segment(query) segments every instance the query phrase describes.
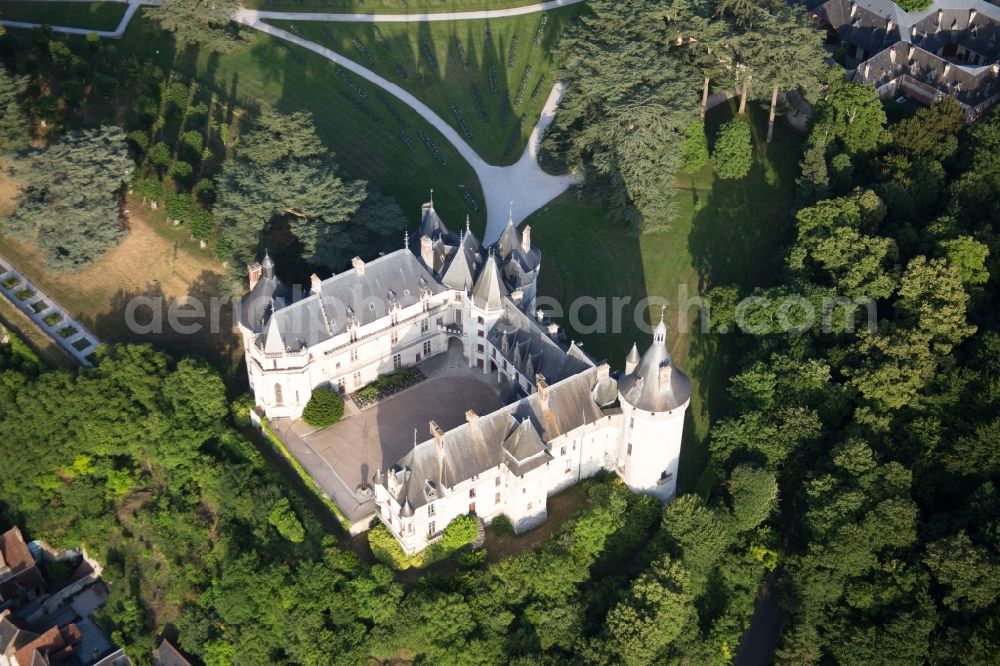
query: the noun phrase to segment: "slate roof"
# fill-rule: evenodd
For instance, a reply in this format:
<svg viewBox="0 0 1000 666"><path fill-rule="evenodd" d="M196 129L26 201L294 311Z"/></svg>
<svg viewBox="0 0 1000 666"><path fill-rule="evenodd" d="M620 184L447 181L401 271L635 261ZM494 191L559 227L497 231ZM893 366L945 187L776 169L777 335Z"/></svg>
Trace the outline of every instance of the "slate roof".
<svg viewBox="0 0 1000 666"><path fill-rule="evenodd" d="M73 646L80 638L79 630L73 623L61 628L53 627L16 651L13 656L17 663L23 665L27 664L49 666L50 661L64 660L73 655Z"/></svg>
<svg viewBox="0 0 1000 666"><path fill-rule="evenodd" d="M362 326L388 316L391 304L398 303L402 309L420 302L422 290L426 289L433 295L446 290L408 249L402 249L364 264L363 274L353 269L322 281L319 294L312 294L273 313L269 327L257 340L258 347L266 349L269 336L277 334L285 348L295 351L318 344L346 331L351 320Z"/></svg>
<svg viewBox="0 0 1000 666"><path fill-rule="evenodd" d="M516 474L523 474L551 460L545 444L563 434L605 417L594 397L595 389L600 389L598 369L592 368L548 387L548 411L542 409L542 397L537 392L519 401L445 433L443 437L443 456L439 457L437 440L432 438L418 445L389 471L387 476L394 476L401 482L394 493L391 483L386 485L399 503L408 502L414 510L432 501L433 495L505 463Z"/></svg>
<svg viewBox="0 0 1000 666"><path fill-rule="evenodd" d="M890 0L829 0L814 10L817 17L826 20L844 41L860 46L868 52L866 61L857 68L856 80L880 86L905 74L916 80L956 99L967 106L974 107L989 101L1000 92L993 66L1000 61L1000 7L984 0L936 0L927 10L907 13ZM977 63L942 55L948 45L962 46L980 55L982 59Z"/></svg>
<svg viewBox="0 0 1000 666"><path fill-rule="evenodd" d="M41 575L19 528L14 527L0 536L0 598L13 597L21 589L32 589L44 586L44 580Z"/></svg>
<svg viewBox="0 0 1000 666"><path fill-rule="evenodd" d="M467 291L471 289L475 283L475 277L483 266L480 241L469 231L468 224L465 231L460 237L458 245L449 256L449 260L441 271L441 281L446 285L452 288Z"/></svg>
<svg viewBox="0 0 1000 666"><path fill-rule="evenodd" d="M273 312L291 303L292 299L292 292L281 280L276 277L274 263L266 253L261 264L262 274L256 285L245 295L240 300L237 315L240 323L247 328L256 333L262 332L265 328L270 317Z"/></svg>
<svg viewBox="0 0 1000 666"><path fill-rule="evenodd" d="M505 360L530 381L534 381L536 373L544 375L550 383L556 383L567 377L583 371L596 365L573 343L568 350L564 349L549 336L532 317L527 315L509 301L504 305L504 313L487 334L487 339L497 350L499 359Z"/></svg>
<svg viewBox="0 0 1000 666"><path fill-rule="evenodd" d="M495 256L491 253L488 258L485 265L476 280L472 293L474 302L478 307L494 311L503 308L504 298L508 293L499 269Z"/></svg>
<svg viewBox="0 0 1000 666"><path fill-rule="evenodd" d="M164 639L160 644L157 651L158 666L192 666L191 662L184 657L168 640Z"/></svg>
<svg viewBox="0 0 1000 666"><path fill-rule="evenodd" d="M662 320L654 332L654 340L632 372L626 375L619 381L620 391L623 399L636 408L651 412L665 412L674 410L688 401L691 397L692 385L689 377L674 365L666 346L666 326Z"/></svg>
<svg viewBox="0 0 1000 666"><path fill-rule="evenodd" d="M37 639L38 635L31 631L22 628L15 623L9 610L0 611L0 655L10 655Z"/></svg>

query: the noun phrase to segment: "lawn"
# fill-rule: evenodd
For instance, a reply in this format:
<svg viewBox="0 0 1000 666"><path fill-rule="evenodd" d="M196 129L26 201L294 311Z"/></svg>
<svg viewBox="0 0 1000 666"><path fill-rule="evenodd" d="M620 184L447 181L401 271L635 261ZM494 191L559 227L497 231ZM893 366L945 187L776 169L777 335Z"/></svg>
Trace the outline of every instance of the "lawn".
<svg viewBox="0 0 1000 666"><path fill-rule="evenodd" d="M47 2L6 1L0 3L0 18L44 24L99 30L113 30L118 26L127 8L127 4L114 2L99 2L95 3L79 2Z"/></svg>
<svg viewBox="0 0 1000 666"><path fill-rule="evenodd" d="M468 11L509 8L535 4L542 0L247 0L242 4L249 8L278 11L313 11L335 13L392 13Z"/></svg>
<svg viewBox="0 0 1000 666"><path fill-rule="evenodd" d="M190 50L177 54L172 47L172 39L139 12L119 45L124 53L137 55L197 79L200 85L254 113L265 105L287 113L306 110L313 114L320 134L348 175L366 180L397 200L416 225L420 205L427 200L433 187L439 212L456 227L468 211L477 229L486 226L481 190L474 172L440 134L408 108L371 85L307 50L258 33L250 33L251 43L231 53L217 56Z"/></svg>
<svg viewBox="0 0 1000 666"><path fill-rule="evenodd" d="M608 359L614 368L623 368L624 358L634 340L644 349L652 337L635 324L636 304L650 296L668 300L669 347L677 364L692 377L695 389L683 448L680 481L682 490L693 490L707 458L705 439L711 422L722 416L723 400L735 362L727 336L700 334L695 307L688 310L688 326L680 327L678 302L682 301L681 288L693 297L719 284L736 284L746 289L771 284L780 266L776 265L780 245L788 239L801 137L779 124L771 147L763 147L766 114L751 108L756 139L754 168L744 180L718 181L709 167L678 179L678 194L682 214L668 232L632 237L625 227L606 221L603 208L582 202L576 193L568 193L528 219L533 241L544 253L539 293L559 300L567 316L560 320L571 338L583 343L586 350L598 360ZM604 298L608 308L607 332L571 328L568 315L573 301L582 297ZM728 105L711 111L707 120L709 135L733 113ZM622 311L621 325L616 327L612 318L614 297L631 299ZM584 325L595 321L594 308L584 307L579 315Z"/></svg>
<svg viewBox="0 0 1000 666"><path fill-rule="evenodd" d="M583 5L507 19L418 23L333 23L268 21L274 25L340 53L404 88L429 106L464 137L482 158L492 164L513 164L520 157L554 83L558 66L554 53L563 29L583 11Z"/></svg>

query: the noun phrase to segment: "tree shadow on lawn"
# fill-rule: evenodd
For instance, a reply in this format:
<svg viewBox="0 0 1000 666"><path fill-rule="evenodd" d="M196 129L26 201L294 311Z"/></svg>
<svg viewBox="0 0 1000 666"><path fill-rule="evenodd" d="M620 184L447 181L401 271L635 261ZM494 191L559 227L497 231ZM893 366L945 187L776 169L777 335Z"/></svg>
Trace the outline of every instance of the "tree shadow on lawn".
<svg viewBox="0 0 1000 666"><path fill-rule="evenodd" d="M231 388L245 388L246 378L240 370L242 358L240 342L234 327L233 305L225 276L205 270L191 286L183 299L166 296L158 283L151 283L147 289L130 292L121 289L112 297L107 311L86 322L104 343L150 344L176 359L193 356L202 357L221 373ZM182 326L171 326L170 312L181 313L177 320Z"/></svg>
<svg viewBox="0 0 1000 666"><path fill-rule="evenodd" d="M754 138L754 162L749 174L741 180L714 180L709 191L701 193L688 242L688 247L699 279L701 292L706 293L716 286L733 285L744 295L750 294L754 288L774 285L783 270L783 248L793 239L794 190L802 137L783 125L776 126L774 140L770 146L762 143L767 114L754 106L749 112ZM724 415L728 406L727 389L729 379L740 366L740 351L734 336L720 333L703 333L699 324L692 335L690 358L691 372L697 377L700 396L713 421ZM713 110L707 121L707 130L712 137L720 124L733 116L731 104Z"/></svg>

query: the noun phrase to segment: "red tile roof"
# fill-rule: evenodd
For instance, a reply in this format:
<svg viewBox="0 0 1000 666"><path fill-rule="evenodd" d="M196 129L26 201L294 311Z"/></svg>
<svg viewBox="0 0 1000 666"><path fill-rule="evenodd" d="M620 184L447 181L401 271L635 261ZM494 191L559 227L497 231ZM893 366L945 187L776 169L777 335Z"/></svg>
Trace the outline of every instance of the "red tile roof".
<svg viewBox="0 0 1000 666"><path fill-rule="evenodd" d="M73 651L72 645L79 641L80 637L79 629L73 623L61 628L53 627L44 633L35 640L15 652L14 657L15 663L19 666L29 666L34 663L35 656L39 653L53 663L58 663L72 655Z"/></svg>

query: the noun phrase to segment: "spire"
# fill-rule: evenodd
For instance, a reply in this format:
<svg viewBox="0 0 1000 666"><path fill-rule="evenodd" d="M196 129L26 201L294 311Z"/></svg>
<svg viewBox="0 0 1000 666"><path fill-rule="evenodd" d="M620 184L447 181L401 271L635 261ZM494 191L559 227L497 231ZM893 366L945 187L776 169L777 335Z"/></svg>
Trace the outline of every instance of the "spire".
<svg viewBox="0 0 1000 666"><path fill-rule="evenodd" d="M654 346L659 346L666 347L666 340L667 328L664 319L664 313L665 307L661 307L661 317L659 323L654 331Z"/></svg>
<svg viewBox="0 0 1000 666"><path fill-rule="evenodd" d="M509 217L508 222L509 224L513 224L513 201L509 201Z"/></svg>
<svg viewBox="0 0 1000 666"><path fill-rule="evenodd" d="M625 360L625 374L631 374L640 361L640 356L637 344L633 343L633 345Z"/></svg>
<svg viewBox="0 0 1000 666"><path fill-rule="evenodd" d="M465 232L468 233L470 232L470 217L467 213L466 219L466 223Z"/></svg>
<svg viewBox="0 0 1000 666"><path fill-rule="evenodd" d="M275 265L267 250L265 250L265 255L261 263L262 271L262 276L265 278L274 278L274 273Z"/></svg>
<svg viewBox="0 0 1000 666"><path fill-rule="evenodd" d="M407 229L404 234L404 249L409 249L409 234Z"/></svg>
<svg viewBox="0 0 1000 666"><path fill-rule="evenodd" d="M430 190L430 205L433 210L434 204L434 191L432 187Z"/></svg>

